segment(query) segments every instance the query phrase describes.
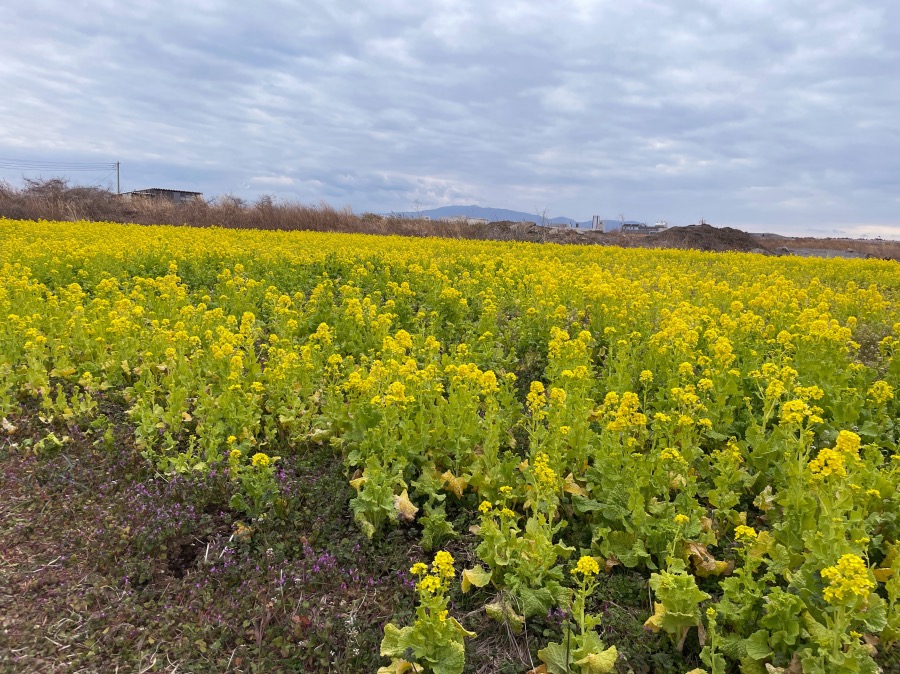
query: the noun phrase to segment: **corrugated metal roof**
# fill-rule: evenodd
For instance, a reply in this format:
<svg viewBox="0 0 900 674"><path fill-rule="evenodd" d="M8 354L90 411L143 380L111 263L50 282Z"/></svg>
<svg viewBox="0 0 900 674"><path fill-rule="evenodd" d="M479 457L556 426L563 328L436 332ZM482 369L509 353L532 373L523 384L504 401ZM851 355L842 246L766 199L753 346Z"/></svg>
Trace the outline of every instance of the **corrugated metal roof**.
<svg viewBox="0 0 900 674"><path fill-rule="evenodd" d="M196 195L201 195L201 192L177 189L159 188L146 188L139 190L133 190L127 194L138 194L150 192L157 192L176 193Z"/></svg>

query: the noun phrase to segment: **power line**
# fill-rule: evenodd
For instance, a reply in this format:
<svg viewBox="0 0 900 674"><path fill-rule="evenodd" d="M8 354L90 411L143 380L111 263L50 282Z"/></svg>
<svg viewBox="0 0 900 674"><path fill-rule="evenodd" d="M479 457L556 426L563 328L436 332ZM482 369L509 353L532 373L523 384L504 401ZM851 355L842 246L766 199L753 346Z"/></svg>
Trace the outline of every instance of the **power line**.
<svg viewBox="0 0 900 674"><path fill-rule="evenodd" d="M22 170L37 170L60 171L66 172L75 171L90 171L94 172L115 170L117 162L68 162L24 160L0 157L0 168Z"/></svg>

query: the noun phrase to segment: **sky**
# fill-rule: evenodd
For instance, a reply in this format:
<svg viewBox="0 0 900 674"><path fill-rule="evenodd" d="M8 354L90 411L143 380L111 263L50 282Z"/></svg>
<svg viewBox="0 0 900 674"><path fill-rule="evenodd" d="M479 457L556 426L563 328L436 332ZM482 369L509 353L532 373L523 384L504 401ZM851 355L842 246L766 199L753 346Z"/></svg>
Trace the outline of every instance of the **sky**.
<svg viewBox="0 0 900 674"><path fill-rule="evenodd" d="M261 196L375 212L420 210L454 204L474 204L590 220L592 215L681 225L699 222L787 234L900 237L900 4L895 0L629 0L351 0L153 1L8 0L0 5L0 159L35 162L121 162L122 190L161 186L252 200ZM66 172L0 168L0 178L15 184ZM115 187L114 171L65 175L74 182Z"/></svg>

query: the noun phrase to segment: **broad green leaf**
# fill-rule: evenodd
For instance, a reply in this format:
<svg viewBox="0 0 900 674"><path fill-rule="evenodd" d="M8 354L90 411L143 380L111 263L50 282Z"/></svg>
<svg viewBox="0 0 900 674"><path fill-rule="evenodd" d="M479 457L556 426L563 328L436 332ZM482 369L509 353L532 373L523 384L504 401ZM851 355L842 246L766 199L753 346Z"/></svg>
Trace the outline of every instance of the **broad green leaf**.
<svg viewBox="0 0 900 674"><path fill-rule="evenodd" d="M768 641L769 634L767 630L763 629L755 632L748 638L744 641L746 654L755 660L761 661L766 659L773 654Z"/></svg>
<svg viewBox="0 0 900 674"><path fill-rule="evenodd" d="M461 575L461 589L463 593L467 592L473 587L482 588L490 583L492 576L492 572L479 565L471 569L464 570Z"/></svg>
<svg viewBox="0 0 900 674"><path fill-rule="evenodd" d="M434 655L428 658L431 664L432 671L436 674L461 674L465 666L465 650L462 643L453 641L435 650Z"/></svg>
<svg viewBox="0 0 900 674"><path fill-rule="evenodd" d="M404 654L407 648L411 646L411 639L414 627L408 626L401 629L397 627L392 623L388 623L384 629L384 637L381 644L380 651L380 656L393 657L398 657Z"/></svg>
<svg viewBox="0 0 900 674"><path fill-rule="evenodd" d="M538 650L537 654L540 659L547 667L548 674L567 674L571 671L568 665L571 664L571 653L567 648L565 643L557 643L553 642L548 644L545 648Z"/></svg>

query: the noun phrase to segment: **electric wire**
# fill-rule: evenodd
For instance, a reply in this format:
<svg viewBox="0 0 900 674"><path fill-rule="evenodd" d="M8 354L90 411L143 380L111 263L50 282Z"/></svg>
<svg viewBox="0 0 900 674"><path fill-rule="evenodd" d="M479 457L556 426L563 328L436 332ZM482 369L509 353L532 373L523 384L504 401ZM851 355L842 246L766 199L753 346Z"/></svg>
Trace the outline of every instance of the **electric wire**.
<svg viewBox="0 0 900 674"><path fill-rule="evenodd" d="M117 162L71 162L49 161L24 160L0 157L0 169L7 169L33 171L38 171L87 172L114 171L117 166Z"/></svg>

